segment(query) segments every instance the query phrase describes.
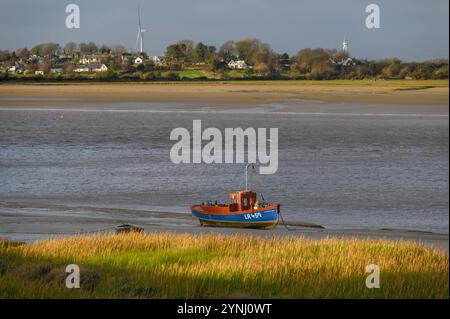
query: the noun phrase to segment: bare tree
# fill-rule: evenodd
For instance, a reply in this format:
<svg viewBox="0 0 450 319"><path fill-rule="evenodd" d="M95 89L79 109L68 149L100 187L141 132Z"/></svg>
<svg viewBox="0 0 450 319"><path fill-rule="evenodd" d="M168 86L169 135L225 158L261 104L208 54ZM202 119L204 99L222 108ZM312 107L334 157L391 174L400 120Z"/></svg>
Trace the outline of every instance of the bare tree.
<svg viewBox="0 0 450 319"><path fill-rule="evenodd" d="M260 40L252 38L247 38L249 39L243 39L237 42L236 43L236 49L240 59L244 60L248 63L253 64L255 63L254 58L255 53L261 48L262 44Z"/></svg>
<svg viewBox="0 0 450 319"><path fill-rule="evenodd" d="M21 48L23 49L19 49L16 51L16 55L19 59L24 60L30 56L29 52L27 48Z"/></svg>
<svg viewBox="0 0 450 319"><path fill-rule="evenodd" d="M78 47L78 45L74 42L69 42L65 45L64 50L68 53L75 53L77 51Z"/></svg>
<svg viewBox="0 0 450 319"><path fill-rule="evenodd" d="M112 53L116 55L121 55L127 52L126 48L124 46L117 44L115 44L110 47Z"/></svg>
<svg viewBox="0 0 450 319"><path fill-rule="evenodd" d="M237 55L237 51L235 43L232 41L227 41L220 47L219 52L219 56L226 62L228 62L234 59L236 59Z"/></svg>

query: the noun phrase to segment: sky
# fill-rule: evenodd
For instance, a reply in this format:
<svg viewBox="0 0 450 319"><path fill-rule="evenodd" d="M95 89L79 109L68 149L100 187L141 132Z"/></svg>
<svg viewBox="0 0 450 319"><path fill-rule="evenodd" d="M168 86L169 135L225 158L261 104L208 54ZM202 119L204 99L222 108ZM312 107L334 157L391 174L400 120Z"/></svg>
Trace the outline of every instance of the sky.
<svg viewBox="0 0 450 319"><path fill-rule="evenodd" d="M149 31L145 34L145 51L151 55L162 55L169 44L188 39L220 47L225 41L253 37L270 44L276 52L294 54L304 47L340 48L344 38L348 41L350 53L357 58L378 59L396 57L406 61L419 61L449 57L449 0L256 0L64 0L0 0L0 49L13 50L46 42L56 42L62 45L68 42L94 42L107 45L120 44L134 50L137 34L137 7L141 8L142 25ZM372 2L380 6L380 29L367 29L365 22L367 15L364 8ZM66 16L65 7L72 2L80 7L80 29L68 29L65 24Z"/></svg>

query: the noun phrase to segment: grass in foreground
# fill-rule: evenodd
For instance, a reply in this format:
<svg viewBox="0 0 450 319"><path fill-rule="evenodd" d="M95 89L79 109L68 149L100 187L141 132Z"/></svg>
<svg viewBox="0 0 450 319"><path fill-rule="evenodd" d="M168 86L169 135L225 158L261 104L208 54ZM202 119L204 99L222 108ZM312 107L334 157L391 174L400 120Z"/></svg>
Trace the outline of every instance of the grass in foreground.
<svg viewBox="0 0 450 319"><path fill-rule="evenodd" d="M441 252L410 242L391 242L378 240L336 239L332 238L316 241L296 237L282 238L263 238L255 236L229 235L194 235L165 233L161 234L132 234L81 236L43 241L31 245L0 241L0 298L215 298L241 298L254 297L277 298L449 298L449 258ZM81 289L65 289L65 265L76 263L81 267ZM377 264L381 271L381 289L368 289L365 285L366 278L365 267L370 264Z"/></svg>

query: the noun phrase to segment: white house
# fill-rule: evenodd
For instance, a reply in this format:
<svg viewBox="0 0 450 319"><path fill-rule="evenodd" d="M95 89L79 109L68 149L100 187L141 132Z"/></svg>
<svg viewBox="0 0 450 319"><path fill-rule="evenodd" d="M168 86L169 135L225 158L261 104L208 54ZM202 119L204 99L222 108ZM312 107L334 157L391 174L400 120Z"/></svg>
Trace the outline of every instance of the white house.
<svg viewBox="0 0 450 319"><path fill-rule="evenodd" d="M357 64L356 63L355 60L349 57L348 58L336 61L337 60L331 59L330 60L331 62L336 65L345 67L349 66L353 66Z"/></svg>
<svg viewBox="0 0 450 319"><path fill-rule="evenodd" d="M122 55L121 58L122 63L127 63L131 61L130 57L127 55Z"/></svg>
<svg viewBox="0 0 450 319"><path fill-rule="evenodd" d="M248 66L244 60L236 60L238 61L231 60L228 64L228 68L233 69L238 69L242 70L244 69L248 69Z"/></svg>
<svg viewBox="0 0 450 319"><path fill-rule="evenodd" d="M92 64L90 65L81 65L77 66L74 70L74 72L80 73L89 72L103 72L108 71L108 67L104 64Z"/></svg>
<svg viewBox="0 0 450 319"><path fill-rule="evenodd" d="M50 70L50 73L57 74L57 73L61 73L63 72L63 68L59 67L55 68L51 68Z"/></svg>
<svg viewBox="0 0 450 319"><path fill-rule="evenodd" d="M356 62L353 60L355 59L353 59L349 57L350 58L345 59L347 60L342 61L342 65L345 66L352 66L356 65Z"/></svg>
<svg viewBox="0 0 450 319"><path fill-rule="evenodd" d="M22 66L15 64L17 65L11 66L11 67L7 69L8 73L15 73L19 74L23 72L22 68L20 67Z"/></svg>
<svg viewBox="0 0 450 319"><path fill-rule="evenodd" d="M144 61L142 57L138 57L134 60L134 64L142 64Z"/></svg>
<svg viewBox="0 0 450 319"><path fill-rule="evenodd" d="M163 58L156 56L152 57L152 59L153 63L157 66L160 66L164 64Z"/></svg>
<svg viewBox="0 0 450 319"><path fill-rule="evenodd" d="M92 71L95 72L104 72L108 71L108 67L104 64L100 64L102 65L97 65L92 67Z"/></svg>
<svg viewBox="0 0 450 319"><path fill-rule="evenodd" d="M79 63L82 64L89 64L98 63L100 62L100 58L97 56L92 55L90 56L83 56L80 60L79 58Z"/></svg>
<svg viewBox="0 0 450 319"><path fill-rule="evenodd" d="M86 72L90 72L90 68L88 66L82 65L80 65L76 67L73 71L79 73Z"/></svg>

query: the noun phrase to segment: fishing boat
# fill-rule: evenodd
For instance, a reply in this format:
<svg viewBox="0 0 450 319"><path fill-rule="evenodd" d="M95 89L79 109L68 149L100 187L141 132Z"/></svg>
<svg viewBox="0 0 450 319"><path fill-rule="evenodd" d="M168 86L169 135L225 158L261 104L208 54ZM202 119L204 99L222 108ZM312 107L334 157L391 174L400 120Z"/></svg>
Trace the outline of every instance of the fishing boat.
<svg viewBox="0 0 450 319"><path fill-rule="evenodd" d="M246 185L245 190L241 190L236 192L230 193L226 204L221 204L216 201L208 201L205 203L191 206L191 211L193 216L199 219L201 226L230 227L268 229L272 229L278 224L280 211L280 204L275 204L267 203L261 193L260 199L256 193L248 189L248 167L254 168L253 163L246 166L245 174L246 178Z"/></svg>

